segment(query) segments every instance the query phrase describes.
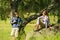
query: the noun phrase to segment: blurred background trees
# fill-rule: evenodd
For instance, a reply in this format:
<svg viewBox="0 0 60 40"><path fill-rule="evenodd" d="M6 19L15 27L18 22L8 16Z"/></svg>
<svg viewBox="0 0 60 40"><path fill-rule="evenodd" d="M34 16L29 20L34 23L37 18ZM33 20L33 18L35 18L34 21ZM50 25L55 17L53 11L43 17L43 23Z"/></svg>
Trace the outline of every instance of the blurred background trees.
<svg viewBox="0 0 60 40"><path fill-rule="evenodd" d="M56 15L58 17L57 21L58 19L57 23L60 23L60 0L0 0L0 18L1 20L5 20L9 18L10 17L10 13L14 11L13 10L18 12L20 17L24 20L23 21L22 26L25 27L26 25L27 24L33 20L40 16L44 8L45 9L46 9L51 16L52 14L55 18ZM54 20L56 19L54 18L53 18ZM23 24L24 24L24 25L23 26Z"/></svg>
<svg viewBox="0 0 60 40"><path fill-rule="evenodd" d="M59 15L60 15L59 12L60 12L60 0L0 0L0 19L2 19L2 20L6 20L7 18L9 18L10 13L12 10L18 11L21 18L23 18L25 20L25 18L30 17L31 15L36 15L41 12L41 10L43 10L43 9L49 9L49 13L51 13L52 15L55 15L56 14L58 16L58 20L60 20ZM51 6L51 7L48 6ZM51 8L51 7L53 7ZM48 7L49 7L49 8ZM58 22L59 22L59 21Z"/></svg>
<svg viewBox="0 0 60 40"><path fill-rule="evenodd" d="M25 23L24 24L24 26L30 22L31 21L35 19L40 16L44 8L45 9L50 13L48 14L53 15L55 16L53 17L58 16L58 20L57 23L60 23L60 17L59 19L60 15L60 0L0 0L0 18L1 20L5 20L10 17L10 13L14 10L14 11L18 11L19 12L19 16L25 21L21 24Z"/></svg>

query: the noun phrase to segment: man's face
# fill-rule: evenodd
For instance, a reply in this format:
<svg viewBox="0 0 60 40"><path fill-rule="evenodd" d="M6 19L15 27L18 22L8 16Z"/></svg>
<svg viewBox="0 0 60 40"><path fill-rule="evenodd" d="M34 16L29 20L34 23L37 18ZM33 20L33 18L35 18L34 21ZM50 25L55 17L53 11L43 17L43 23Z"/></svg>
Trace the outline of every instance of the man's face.
<svg viewBox="0 0 60 40"><path fill-rule="evenodd" d="M18 17L18 13L15 12L16 17Z"/></svg>
<svg viewBox="0 0 60 40"><path fill-rule="evenodd" d="M18 14L16 14L16 17L18 17Z"/></svg>

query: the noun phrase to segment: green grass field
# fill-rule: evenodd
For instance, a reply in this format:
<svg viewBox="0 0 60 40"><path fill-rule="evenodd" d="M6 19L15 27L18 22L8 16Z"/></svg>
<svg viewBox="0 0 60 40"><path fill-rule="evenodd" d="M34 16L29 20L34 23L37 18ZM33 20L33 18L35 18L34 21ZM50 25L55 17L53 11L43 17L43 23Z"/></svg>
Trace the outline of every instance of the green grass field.
<svg viewBox="0 0 60 40"><path fill-rule="evenodd" d="M0 20L0 40L11 40L11 38L10 34L12 26L11 27L10 20L9 19L5 21ZM33 30L34 26L36 22L36 20L32 21L28 24L26 25L25 29L24 29L26 34L32 30ZM55 17L51 16L50 18L51 22L50 23L52 24L57 22L57 20L54 21L55 20L51 19ZM56 34L58 35L56 35L54 40L60 40L60 35ZM57 17L55 18L57 19ZM41 38L43 38L42 36ZM45 37L47 38L49 37ZM58 38L57 39L57 37L58 37ZM39 39L39 38L38 37L38 39ZM50 39L51 39L51 38L50 37ZM46 39L46 40L47 40L48 39Z"/></svg>
<svg viewBox="0 0 60 40"><path fill-rule="evenodd" d="M10 40L10 37L11 27L10 23L7 19L6 23L5 21L1 21L0 19L0 40Z"/></svg>

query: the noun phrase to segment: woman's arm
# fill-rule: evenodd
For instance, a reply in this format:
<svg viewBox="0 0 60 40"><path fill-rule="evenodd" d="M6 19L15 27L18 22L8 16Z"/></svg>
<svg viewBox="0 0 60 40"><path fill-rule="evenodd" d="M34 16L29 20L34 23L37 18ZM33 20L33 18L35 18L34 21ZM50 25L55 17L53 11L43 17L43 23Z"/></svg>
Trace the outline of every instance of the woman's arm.
<svg viewBox="0 0 60 40"><path fill-rule="evenodd" d="M42 16L41 16L37 18L37 21L34 27L34 28L36 31L39 27L40 22L40 18L42 18Z"/></svg>
<svg viewBox="0 0 60 40"><path fill-rule="evenodd" d="M41 16L37 18L37 23L36 21L35 27L38 27L40 23L40 18L42 18L42 16Z"/></svg>
<svg viewBox="0 0 60 40"><path fill-rule="evenodd" d="M49 23L50 21L48 16L45 21L45 24L44 22L46 29L49 25Z"/></svg>
<svg viewBox="0 0 60 40"><path fill-rule="evenodd" d="M40 19L43 17L41 16L37 18L37 23L35 24L39 25L40 23Z"/></svg>

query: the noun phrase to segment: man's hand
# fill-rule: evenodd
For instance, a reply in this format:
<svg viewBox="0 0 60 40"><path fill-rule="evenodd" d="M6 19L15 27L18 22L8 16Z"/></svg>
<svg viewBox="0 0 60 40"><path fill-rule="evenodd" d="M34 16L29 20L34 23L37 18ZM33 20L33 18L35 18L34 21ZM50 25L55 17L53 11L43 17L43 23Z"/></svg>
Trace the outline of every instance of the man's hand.
<svg viewBox="0 0 60 40"><path fill-rule="evenodd" d="M15 23L16 23L16 20L12 21Z"/></svg>

